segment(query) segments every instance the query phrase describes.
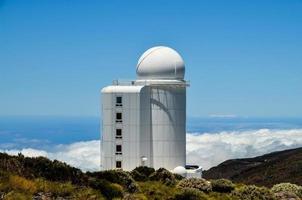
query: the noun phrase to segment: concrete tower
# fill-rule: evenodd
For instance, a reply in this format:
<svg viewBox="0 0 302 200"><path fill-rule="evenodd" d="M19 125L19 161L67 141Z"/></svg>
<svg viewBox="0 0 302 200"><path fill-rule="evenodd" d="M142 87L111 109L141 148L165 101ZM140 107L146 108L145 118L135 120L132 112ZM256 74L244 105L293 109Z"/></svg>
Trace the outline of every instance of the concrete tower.
<svg viewBox="0 0 302 200"><path fill-rule="evenodd" d="M110 169L121 168L125 170L131 170L138 166L148 166L156 169L162 167L171 170L178 166L185 166L186 160L186 88L188 85L184 79L185 71L184 61L176 51L168 47L158 46L148 50L140 57L136 68L137 80L126 82L113 81L113 84L102 89L102 123L101 154L101 166L103 170Z"/></svg>

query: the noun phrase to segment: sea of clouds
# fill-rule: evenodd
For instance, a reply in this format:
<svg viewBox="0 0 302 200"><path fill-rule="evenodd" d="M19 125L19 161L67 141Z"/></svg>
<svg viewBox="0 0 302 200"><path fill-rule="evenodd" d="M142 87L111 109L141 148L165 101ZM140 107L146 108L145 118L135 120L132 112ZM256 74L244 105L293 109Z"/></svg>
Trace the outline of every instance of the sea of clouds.
<svg viewBox="0 0 302 200"><path fill-rule="evenodd" d="M230 159L238 158L253 157L276 151L299 147L302 147L302 129L279 130L267 129L258 129L260 130L238 131L230 131L214 133L187 133L187 164L199 164L205 169L215 166L224 161ZM56 145L51 150L45 151L47 150L29 148L17 149L0 149L1 152L6 152L9 154L15 155L20 152L26 156L34 157L39 156L44 156L52 159L56 159L62 161L86 171L94 171L99 170L100 160L100 140L92 140L88 141L77 142L66 145Z"/></svg>

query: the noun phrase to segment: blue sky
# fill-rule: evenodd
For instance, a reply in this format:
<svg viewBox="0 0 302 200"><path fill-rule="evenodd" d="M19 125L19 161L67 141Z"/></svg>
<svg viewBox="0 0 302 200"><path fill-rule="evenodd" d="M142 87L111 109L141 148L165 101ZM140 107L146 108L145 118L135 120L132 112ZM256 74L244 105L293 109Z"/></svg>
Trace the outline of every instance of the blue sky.
<svg viewBox="0 0 302 200"><path fill-rule="evenodd" d="M295 0L287 1L176 1L106 1L29 0L25 1L0 0L0 115L48 115L81 116L98 116L100 105L100 89L111 83L113 79L134 79L136 62L141 54L147 49L156 45L167 45L177 50L184 58L186 65L186 79L192 83L188 89L187 116L228 115L270 117L302 117L302 1Z"/></svg>

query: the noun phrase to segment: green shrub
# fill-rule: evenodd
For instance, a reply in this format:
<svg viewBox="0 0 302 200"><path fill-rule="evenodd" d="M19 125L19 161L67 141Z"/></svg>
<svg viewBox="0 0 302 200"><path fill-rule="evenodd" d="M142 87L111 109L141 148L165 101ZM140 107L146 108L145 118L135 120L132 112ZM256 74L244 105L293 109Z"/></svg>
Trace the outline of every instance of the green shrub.
<svg viewBox="0 0 302 200"><path fill-rule="evenodd" d="M159 169L152 173L149 178L151 179L149 180L156 181L160 181L165 184L168 185L174 185L176 184L176 180L174 174L167 170L163 168L159 168Z"/></svg>
<svg viewBox="0 0 302 200"><path fill-rule="evenodd" d="M130 173L120 170L108 170L104 171L90 173L87 173L88 175L97 179L104 179L112 183L116 183L123 186L126 190L127 191L131 193L137 192L139 191L139 187L138 186L131 176Z"/></svg>
<svg viewBox="0 0 302 200"><path fill-rule="evenodd" d="M57 196L63 197L68 196L74 193L75 190L76 192L76 187L74 186L69 182L65 183L55 182L46 181L45 179L41 179L41 178L35 180L35 184L37 187L37 191L40 192L49 193L53 196L59 197Z"/></svg>
<svg viewBox="0 0 302 200"><path fill-rule="evenodd" d="M123 199L124 200L147 200L146 196L143 195L145 194L126 194Z"/></svg>
<svg viewBox="0 0 302 200"><path fill-rule="evenodd" d="M244 186L232 192L232 196L241 200L274 200L276 199L273 193L268 189L264 187L259 187L252 185L248 185L250 186Z"/></svg>
<svg viewBox="0 0 302 200"><path fill-rule="evenodd" d="M152 168L144 166L139 166L141 167L136 167L135 169L130 172L132 173L130 173L134 180L139 181L145 181L149 180L149 176L154 172L155 172L154 168Z"/></svg>
<svg viewBox="0 0 302 200"><path fill-rule="evenodd" d="M130 173L132 178L136 181L146 181L150 178L141 173L135 170L132 170L134 171L130 171L132 172Z"/></svg>
<svg viewBox="0 0 302 200"><path fill-rule="evenodd" d="M176 180L181 180L185 178L182 176L182 175L173 173L174 176Z"/></svg>
<svg viewBox="0 0 302 200"><path fill-rule="evenodd" d="M32 199L30 194L25 194L20 192L14 191L12 191L8 193L4 196L3 200L30 200Z"/></svg>
<svg viewBox="0 0 302 200"><path fill-rule="evenodd" d="M111 199L119 197L123 197L123 190L122 186L119 185L115 183L110 183L109 181L100 179L95 179L95 178L89 181L90 185L93 189L99 190L107 199Z"/></svg>
<svg viewBox="0 0 302 200"><path fill-rule="evenodd" d="M207 198L204 193L196 189L188 188L184 188L186 189L182 189L180 192L176 193L173 199L176 200L207 200Z"/></svg>
<svg viewBox="0 0 302 200"><path fill-rule="evenodd" d="M38 178L43 178L50 181L71 182L74 184L82 185L86 185L87 178L85 174L79 169L70 166L65 163L56 160L52 161L47 158L43 157L25 157L21 154L18 154L18 156L11 156L4 153L0 153L0 170L27 178L31 179Z"/></svg>
<svg viewBox="0 0 302 200"><path fill-rule="evenodd" d="M279 183L281 184L277 184L272 187L271 190L274 193L285 192L292 193L302 198L302 186L299 186L295 184L287 183Z"/></svg>
<svg viewBox="0 0 302 200"><path fill-rule="evenodd" d="M290 192L279 192L275 193L275 195L276 199L281 200L300 200L302 199L295 194Z"/></svg>
<svg viewBox="0 0 302 200"><path fill-rule="evenodd" d="M97 191L90 188L82 188L78 190L73 194L71 199L82 200L104 200L104 199L100 192Z"/></svg>
<svg viewBox="0 0 302 200"><path fill-rule="evenodd" d="M179 188L183 188L183 189L187 188L191 188L196 189L203 192L210 192L212 189L211 184L207 181L205 179L199 178L190 178L188 179L184 179L179 182L178 185Z"/></svg>
<svg viewBox="0 0 302 200"><path fill-rule="evenodd" d="M140 167L136 167L133 171L137 171L146 176L147 177L148 177L153 173L155 172L155 169L150 167L144 166L138 166Z"/></svg>
<svg viewBox="0 0 302 200"><path fill-rule="evenodd" d="M170 186L168 186L163 183L159 181L149 181L145 182L140 182L139 185L141 189L141 190L146 196L148 200L156 200L171 199L174 195L176 192L176 187Z"/></svg>
<svg viewBox="0 0 302 200"><path fill-rule="evenodd" d="M31 194L33 194L38 191L37 190L36 184L32 181L19 176L13 175L12 174L9 178L9 185L11 189L21 192Z"/></svg>
<svg viewBox="0 0 302 200"><path fill-rule="evenodd" d="M235 186L230 180L224 179L218 179L214 180L211 180L212 190L216 192L225 193L229 193L234 190Z"/></svg>

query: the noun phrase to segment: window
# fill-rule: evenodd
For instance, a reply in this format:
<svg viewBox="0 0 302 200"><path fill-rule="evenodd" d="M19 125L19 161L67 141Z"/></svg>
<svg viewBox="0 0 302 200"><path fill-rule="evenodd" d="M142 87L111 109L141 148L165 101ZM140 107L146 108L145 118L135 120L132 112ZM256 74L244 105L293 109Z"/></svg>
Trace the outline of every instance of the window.
<svg viewBox="0 0 302 200"><path fill-rule="evenodd" d="M121 139L122 137L122 129L116 129L116 137L117 139Z"/></svg>
<svg viewBox="0 0 302 200"><path fill-rule="evenodd" d="M116 145L116 153L117 155L122 154L122 145Z"/></svg>
<svg viewBox="0 0 302 200"><path fill-rule="evenodd" d="M116 106L122 106L122 98L123 97L120 96L116 97Z"/></svg>
<svg viewBox="0 0 302 200"><path fill-rule="evenodd" d="M116 168L121 168L122 166L122 162L120 161L116 161Z"/></svg>
<svg viewBox="0 0 302 200"><path fill-rule="evenodd" d="M122 122L122 113L116 113L116 122Z"/></svg>

